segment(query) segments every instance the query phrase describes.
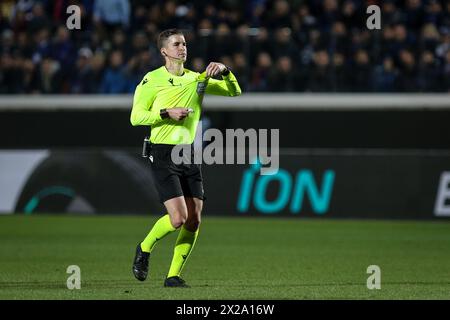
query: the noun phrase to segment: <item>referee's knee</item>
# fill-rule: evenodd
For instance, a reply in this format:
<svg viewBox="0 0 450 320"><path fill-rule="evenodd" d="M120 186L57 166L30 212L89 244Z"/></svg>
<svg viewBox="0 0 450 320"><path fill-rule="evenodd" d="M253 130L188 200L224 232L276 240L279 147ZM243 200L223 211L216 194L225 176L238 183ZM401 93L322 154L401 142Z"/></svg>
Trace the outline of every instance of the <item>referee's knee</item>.
<svg viewBox="0 0 450 320"><path fill-rule="evenodd" d="M181 214L177 214L173 215L170 215L170 220L173 227L177 229L181 227L186 222L187 218L185 215Z"/></svg>

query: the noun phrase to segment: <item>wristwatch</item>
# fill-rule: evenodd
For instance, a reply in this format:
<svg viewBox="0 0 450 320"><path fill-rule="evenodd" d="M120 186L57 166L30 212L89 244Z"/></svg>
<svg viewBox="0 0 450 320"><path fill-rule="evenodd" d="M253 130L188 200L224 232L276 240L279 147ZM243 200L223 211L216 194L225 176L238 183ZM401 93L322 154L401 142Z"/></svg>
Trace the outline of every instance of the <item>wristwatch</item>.
<svg viewBox="0 0 450 320"><path fill-rule="evenodd" d="M161 119L164 119L169 117L169 116L168 112L166 108L160 110L160 115Z"/></svg>
<svg viewBox="0 0 450 320"><path fill-rule="evenodd" d="M223 76L227 76L230 72L230 68L229 67L225 65L226 69L227 70L223 71L221 75Z"/></svg>

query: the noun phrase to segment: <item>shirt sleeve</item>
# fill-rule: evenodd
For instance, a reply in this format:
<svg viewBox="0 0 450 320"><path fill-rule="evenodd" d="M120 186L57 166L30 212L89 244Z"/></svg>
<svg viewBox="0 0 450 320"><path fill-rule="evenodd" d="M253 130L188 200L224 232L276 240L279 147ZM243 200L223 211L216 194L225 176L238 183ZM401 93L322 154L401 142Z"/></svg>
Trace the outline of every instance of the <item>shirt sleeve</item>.
<svg viewBox="0 0 450 320"><path fill-rule="evenodd" d="M218 95L225 96L237 96L241 94L241 89L236 78L230 70L229 75L223 76L223 80L218 80L211 78L209 79L208 84L206 88L206 94Z"/></svg>
<svg viewBox="0 0 450 320"><path fill-rule="evenodd" d="M152 126L164 120L160 116L158 111L156 108L152 108L153 102L156 96L156 91L152 85L151 80L147 75L137 86L134 94L132 111L131 112L130 121L133 126L143 125Z"/></svg>

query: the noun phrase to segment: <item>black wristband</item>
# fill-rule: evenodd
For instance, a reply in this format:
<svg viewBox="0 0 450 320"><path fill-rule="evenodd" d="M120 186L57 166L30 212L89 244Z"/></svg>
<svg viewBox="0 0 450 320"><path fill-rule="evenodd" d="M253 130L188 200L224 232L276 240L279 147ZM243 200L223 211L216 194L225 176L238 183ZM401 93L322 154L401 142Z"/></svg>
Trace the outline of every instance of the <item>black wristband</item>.
<svg viewBox="0 0 450 320"><path fill-rule="evenodd" d="M168 111L164 108L165 109L161 109L160 111L160 115L161 119L164 119L169 117Z"/></svg>
<svg viewBox="0 0 450 320"><path fill-rule="evenodd" d="M230 72L230 70L228 66L226 66L226 70L222 72L222 76L228 76Z"/></svg>

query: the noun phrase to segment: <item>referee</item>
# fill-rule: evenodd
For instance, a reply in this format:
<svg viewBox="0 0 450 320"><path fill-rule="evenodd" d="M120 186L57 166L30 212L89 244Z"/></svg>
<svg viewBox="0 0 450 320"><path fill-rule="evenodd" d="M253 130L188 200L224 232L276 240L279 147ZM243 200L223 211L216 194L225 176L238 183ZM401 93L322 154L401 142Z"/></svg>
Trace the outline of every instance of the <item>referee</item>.
<svg viewBox="0 0 450 320"><path fill-rule="evenodd" d="M154 225L143 241L137 245L136 252L132 268L134 275L138 280L143 281L147 278L149 258L157 242L170 233L180 229L175 245L173 257L168 274L164 282L164 287L188 287L184 280L179 276L194 246L198 235L204 196L201 168L200 164L175 164L170 157L173 146L181 144L192 146L202 109L202 101L204 93L227 96L237 96L241 94L241 90L235 77L229 69L223 64L215 62L210 63L202 75L184 68L187 56L186 42L183 33L176 29L168 29L158 35L158 47L165 60L165 65L146 74L141 82L136 88L130 120L133 126L142 125L151 126L150 144L151 142L150 160L159 196L167 211ZM222 80L211 79L220 75Z"/></svg>

